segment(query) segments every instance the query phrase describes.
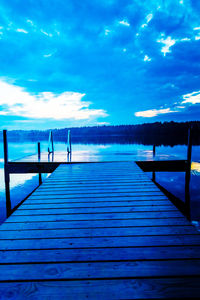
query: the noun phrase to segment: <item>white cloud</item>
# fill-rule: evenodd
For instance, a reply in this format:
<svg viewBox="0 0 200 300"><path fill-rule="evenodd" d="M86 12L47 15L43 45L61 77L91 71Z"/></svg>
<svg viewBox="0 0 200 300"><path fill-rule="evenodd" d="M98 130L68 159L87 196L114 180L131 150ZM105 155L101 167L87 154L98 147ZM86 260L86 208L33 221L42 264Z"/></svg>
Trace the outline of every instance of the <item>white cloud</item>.
<svg viewBox="0 0 200 300"><path fill-rule="evenodd" d="M110 123L108 122L97 122L96 124L97 126L110 125Z"/></svg>
<svg viewBox="0 0 200 300"><path fill-rule="evenodd" d="M191 41L191 39L186 37L179 40L180 41L182 42L187 41Z"/></svg>
<svg viewBox="0 0 200 300"><path fill-rule="evenodd" d="M151 58L147 55L144 56L144 61L148 62L151 61Z"/></svg>
<svg viewBox="0 0 200 300"><path fill-rule="evenodd" d="M52 56L54 54L51 53L49 54L44 54L43 57L47 58Z"/></svg>
<svg viewBox="0 0 200 300"><path fill-rule="evenodd" d="M112 31L108 29L105 29L104 34L107 35Z"/></svg>
<svg viewBox="0 0 200 300"><path fill-rule="evenodd" d="M200 30L200 27L196 27L194 28L192 29L194 30Z"/></svg>
<svg viewBox="0 0 200 300"><path fill-rule="evenodd" d="M142 28L143 28L147 27L149 22L152 20L153 16L153 14L148 14L146 17L146 23L142 24L141 27Z"/></svg>
<svg viewBox="0 0 200 300"><path fill-rule="evenodd" d="M19 28L15 30L18 32L28 34L28 31L27 31L23 29Z"/></svg>
<svg viewBox="0 0 200 300"><path fill-rule="evenodd" d="M165 55L163 56L166 56L166 53L170 53L171 52L170 48L176 43L176 40L171 38L169 35L167 38L162 38L157 40L158 43L161 43L165 45L161 48L161 52Z"/></svg>
<svg viewBox="0 0 200 300"><path fill-rule="evenodd" d="M154 109L143 111L136 112L135 115L137 117L145 117L149 118L157 116L161 114L172 113L176 111L173 111L169 108L165 108L167 109Z"/></svg>
<svg viewBox="0 0 200 300"><path fill-rule="evenodd" d="M153 14L148 14L146 17L147 23L148 23L152 20L153 16Z"/></svg>
<svg viewBox="0 0 200 300"><path fill-rule="evenodd" d="M24 88L10 84L4 81L0 80L0 105L4 108L0 111L0 115L9 115L20 116L28 118L37 119L48 119L63 120L67 119L76 120L82 120L95 119L99 117L106 117L107 115L106 111L102 109L93 109L89 108L91 103L86 101L81 100L85 94L78 93L74 92L66 92L59 94L54 94L50 92L45 92L35 95L27 92Z"/></svg>
<svg viewBox="0 0 200 300"><path fill-rule="evenodd" d="M40 30L41 32L42 33L47 36L52 37L53 35L52 34L47 32L42 29Z"/></svg>
<svg viewBox="0 0 200 300"><path fill-rule="evenodd" d="M187 103L196 104L200 103L200 91L196 91L196 92L185 94L187 95L183 95L183 99L185 99L180 103L184 104L182 103Z"/></svg>
<svg viewBox="0 0 200 300"><path fill-rule="evenodd" d="M26 22L33 26L34 26L34 24L32 20L28 19L27 18Z"/></svg>
<svg viewBox="0 0 200 300"><path fill-rule="evenodd" d="M119 24L129 27L130 25L130 23L128 21L124 20L120 21L119 20Z"/></svg>

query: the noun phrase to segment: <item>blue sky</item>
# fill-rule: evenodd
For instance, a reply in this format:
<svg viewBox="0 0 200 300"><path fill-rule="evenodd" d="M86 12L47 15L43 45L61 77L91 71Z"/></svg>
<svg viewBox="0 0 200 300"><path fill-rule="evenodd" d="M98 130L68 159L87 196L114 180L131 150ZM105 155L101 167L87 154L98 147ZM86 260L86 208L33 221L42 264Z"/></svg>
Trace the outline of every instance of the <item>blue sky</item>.
<svg viewBox="0 0 200 300"><path fill-rule="evenodd" d="M58 127L111 124L130 124L160 121L176 121L199 120L200 110L200 1L196 0L122 0L74 0L70 1L66 0L1 0L0 7L0 120L1 128L14 129L44 129Z"/></svg>

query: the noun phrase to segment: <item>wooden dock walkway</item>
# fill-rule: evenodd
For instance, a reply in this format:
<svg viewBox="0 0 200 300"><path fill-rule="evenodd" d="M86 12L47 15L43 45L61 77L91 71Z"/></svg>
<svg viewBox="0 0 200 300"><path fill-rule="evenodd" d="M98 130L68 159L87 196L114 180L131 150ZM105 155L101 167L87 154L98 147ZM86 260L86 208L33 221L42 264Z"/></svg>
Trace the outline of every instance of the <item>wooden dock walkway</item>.
<svg viewBox="0 0 200 300"><path fill-rule="evenodd" d="M200 235L196 230L167 198L134 162L117 162L115 163L88 163L60 165L51 175L0 227L0 299L26 299L30 300L41 299L134 299L200 298Z"/></svg>

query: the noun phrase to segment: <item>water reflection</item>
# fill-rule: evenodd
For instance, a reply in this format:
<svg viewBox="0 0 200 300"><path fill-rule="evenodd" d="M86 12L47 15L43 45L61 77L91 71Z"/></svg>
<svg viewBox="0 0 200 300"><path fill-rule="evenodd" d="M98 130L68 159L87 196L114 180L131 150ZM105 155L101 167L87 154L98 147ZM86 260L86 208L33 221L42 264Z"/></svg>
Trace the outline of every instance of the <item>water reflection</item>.
<svg viewBox="0 0 200 300"><path fill-rule="evenodd" d="M191 167L191 171L193 175L199 176L200 174L200 163L196 162L192 162Z"/></svg>
<svg viewBox="0 0 200 300"><path fill-rule="evenodd" d="M55 152L48 156L47 147L48 149L48 142L41 142L41 154L40 161L68 161L79 162L83 161L87 162L92 161L124 161L147 160L153 160L153 145L123 144L80 144L82 143L73 144L73 153L67 154L67 144L62 142L54 142ZM11 199L13 206L20 202L29 193L38 185L38 174L11 175ZM200 220L200 200L199 185L200 165L199 160L200 146L194 146L192 150L192 160L194 161L192 164L191 188L192 210L193 219ZM161 172L156 174L156 180L173 194L184 201L184 192L185 174L177 172ZM11 142L13 143L9 143L9 160L30 161L38 161L37 148L37 143L27 142L19 144ZM156 147L155 159L158 160L181 159L186 159L187 152L187 148L185 145L172 147L170 146L162 146ZM3 171L3 146L0 142L0 197L1 219L5 214L4 174ZM150 173L150 178L153 176Z"/></svg>

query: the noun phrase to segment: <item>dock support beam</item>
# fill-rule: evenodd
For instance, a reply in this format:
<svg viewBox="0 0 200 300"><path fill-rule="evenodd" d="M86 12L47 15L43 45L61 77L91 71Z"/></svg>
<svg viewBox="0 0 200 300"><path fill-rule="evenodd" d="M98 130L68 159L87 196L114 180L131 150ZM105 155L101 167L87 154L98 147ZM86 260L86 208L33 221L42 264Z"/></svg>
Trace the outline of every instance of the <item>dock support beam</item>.
<svg viewBox="0 0 200 300"><path fill-rule="evenodd" d="M187 218L190 219L191 215L190 202L190 187L191 169L191 164L192 146L192 129L193 128L189 127L188 132L188 141L187 158L186 170L185 177L185 205Z"/></svg>
<svg viewBox="0 0 200 300"><path fill-rule="evenodd" d="M155 159L156 149L155 151L156 147L155 144L154 146L153 144L153 160ZM156 182L155 181L156 179L155 172L154 170L152 173L152 181Z"/></svg>
<svg viewBox="0 0 200 300"><path fill-rule="evenodd" d="M11 214L12 209L11 208L10 190L10 178L8 170L8 149L7 134L7 130L3 130L3 134L4 152L4 175L5 187L6 205L6 213L8 218Z"/></svg>
<svg viewBox="0 0 200 300"><path fill-rule="evenodd" d="M41 149L40 142L38 142L38 162L40 162L41 158ZM42 183L42 175L43 174L39 173L39 185L43 184Z"/></svg>

